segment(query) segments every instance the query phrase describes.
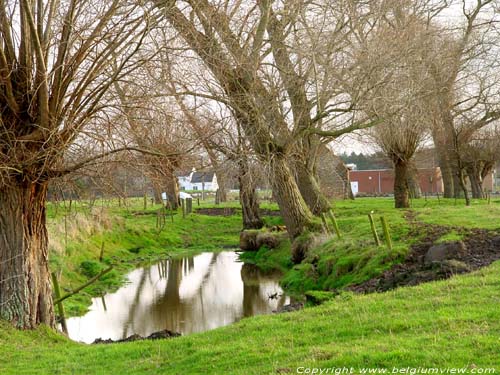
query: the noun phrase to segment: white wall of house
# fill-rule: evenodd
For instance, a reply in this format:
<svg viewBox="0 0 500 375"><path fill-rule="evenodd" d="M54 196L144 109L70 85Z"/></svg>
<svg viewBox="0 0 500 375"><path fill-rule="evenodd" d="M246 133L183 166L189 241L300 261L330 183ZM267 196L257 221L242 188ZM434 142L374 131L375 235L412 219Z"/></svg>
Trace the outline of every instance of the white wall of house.
<svg viewBox="0 0 500 375"><path fill-rule="evenodd" d="M182 190L193 190L192 185L190 182L190 180L191 176L179 176L178 179L179 189Z"/></svg>
<svg viewBox="0 0 500 375"><path fill-rule="evenodd" d="M215 174L211 182L199 183L192 183L190 182L192 175L188 176L178 176L179 190L196 190L203 191L201 190L208 191L217 191L219 188L216 175Z"/></svg>

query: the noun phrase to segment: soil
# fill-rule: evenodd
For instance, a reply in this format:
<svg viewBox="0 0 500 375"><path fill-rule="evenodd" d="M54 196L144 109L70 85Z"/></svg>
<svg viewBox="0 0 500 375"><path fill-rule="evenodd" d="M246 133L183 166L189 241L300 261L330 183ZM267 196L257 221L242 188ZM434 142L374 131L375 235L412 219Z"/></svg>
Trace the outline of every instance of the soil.
<svg viewBox="0 0 500 375"><path fill-rule="evenodd" d="M225 207L226 208L220 207L216 207L212 208L201 208L195 209L195 213L204 215L213 216L231 216L235 214L237 212L235 208L231 208Z"/></svg>
<svg viewBox="0 0 500 375"><path fill-rule="evenodd" d="M468 229L460 227L432 225L426 224L418 221L414 212L409 211L406 216L412 227L409 237L417 237L421 238L418 244L412 246L408 255L402 263L394 266L378 277L371 279L359 284L348 287L347 289L359 293L382 292L401 286L417 285L423 282L444 279L454 275L473 271L486 266L500 259L500 232L482 229ZM439 238L452 231L464 236L462 241L465 246L465 251L454 256L452 260L431 263L425 262L425 256L430 248L434 245Z"/></svg>
<svg viewBox="0 0 500 375"><path fill-rule="evenodd" d="M215 207L211 208L201 208L195 209L195 213L211 216L231 216L237 214L237 209L233 208L223 207ZM274 210L265 209L261 209L259 213L263 216L280 216L280 211Z"/></svg>

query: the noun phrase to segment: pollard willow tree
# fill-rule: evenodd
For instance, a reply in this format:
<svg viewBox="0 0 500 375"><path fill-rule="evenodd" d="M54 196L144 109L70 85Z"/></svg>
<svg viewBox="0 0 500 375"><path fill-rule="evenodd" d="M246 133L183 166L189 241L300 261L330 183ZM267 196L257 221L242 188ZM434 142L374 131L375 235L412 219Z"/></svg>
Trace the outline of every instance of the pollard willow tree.
<svg viewBox="0 0 500 375"><path fill-rule="evenodd" d="M91 118L106 107L106 95L113 82L120 79L136 66L137 62L134 57L150 27L148 13L140 4L121 0L70 0L62 2L56 0L42 1L27 0L13 1L0 0L0 274L0 318L10 321L19 328L33 328L40 324L55 325L49 271L45 204L49 179L67 173L86 163L82 160L72 166L63 166L65 152L75 140ZM109 64L112 56L119 56L117 70L111 70Z"/></svg>
<svg viewBox="0 0 500 375"><path fill-rule="evenodd" d="M500 36L498 26L500 20L497 0L453 1L461 10L460 24L448 28L441 35L440 57L429 62L429 71L433 76L436 99L431 108L435 118L432 129L432 136L436 150L443 180L445 197L458 197L462 190L468 203L467 190L464 180L464 166L460 156L464 146L475 132L499 119L498 94L500 63L498 56ZM444 6L448 5L448 1L442 0Z"/></svg>
<svg viewBox="0 0 500 375"><path fill-rule="evenodd" d="M379 22L375 32L366 40L358 58L365 71L369 71L374 86L379 81L378 87L370 93L363 103L363 107L371 116L383 119L382 123L369 131L371 141L378 145L393 164L394 172L394 195L396 208L408 208L410 204L410 184L414 170L412 160L418 148L423 141L432 121L432 116L429 109L430 105L435 98L431 76L428 71L427 64L438 56L436 40L438 29L430 26L422 14L399 2L395 7L390 7L383 12L384 16Z"/></svg>
<svg viewBox="0 0 500 375"><path fill-rule="evenodd" d="M294 239L307 229L315 226L312 211L320 212L322 208L317 203L324 200L313 175L295 180L294 164L289 162L299 153L302 159L313 156L305 145L310 140L317 141L308 135L318 135L332 138L365 126L364 122L355 121L340 129L325 131L319 127L320 121L337 110L330 100L332 95L317 95L312 98L309 91L316 87L310 83L317 80L318 65L301 59L312 50L319 51L318 44L308 51L292 53L288 48L290 31L305 27L299 22L301 15L308 19L311 7L318 7L316 3L305 1L289 2L267 1L252 2L230 1L190 1L156 0L155 4L162 10L165 18L206 66L224 95L224 99L259 158L269 166L271 184L290 236ZM328 34L333 37L336 31L341 38L348 15L347 11L338 13L336 19L330 19L325 24L335 26ZM344 46L334 38L331 47L332 51L342 50ZM344 113L350 112L349 105L342 105L340 111ZM349 3L338 0L330 9ZM321 7L328 2L319 2ZM324 82L332 80L330 75ZM302 63L296 63L298 56ZM339 68L339 74L345 73Z"/></svg>

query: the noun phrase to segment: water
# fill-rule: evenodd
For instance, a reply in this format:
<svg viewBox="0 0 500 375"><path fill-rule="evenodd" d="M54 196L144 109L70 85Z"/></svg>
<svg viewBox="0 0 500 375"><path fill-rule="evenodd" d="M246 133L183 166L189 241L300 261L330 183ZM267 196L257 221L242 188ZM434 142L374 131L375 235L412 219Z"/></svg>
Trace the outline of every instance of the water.
<svg viewBox="0 0 500 375"><path fill-rule="evenodd" d="M253 266L239 262L237 253L228 251L217 253L203 253L197 256L165 261L149 267L137 269L127 275L129 282L115 293L107 294L101 298L94 298L89 312L85 316L67 319L69 335L73 340L91 343L97 338L117 340L136 334L146 337L154 332L166 329L184 334L205 331L230 324L248 316L269 313L290 302L288 297L284 296L277 282L278 275L265 275Z"/></svg>

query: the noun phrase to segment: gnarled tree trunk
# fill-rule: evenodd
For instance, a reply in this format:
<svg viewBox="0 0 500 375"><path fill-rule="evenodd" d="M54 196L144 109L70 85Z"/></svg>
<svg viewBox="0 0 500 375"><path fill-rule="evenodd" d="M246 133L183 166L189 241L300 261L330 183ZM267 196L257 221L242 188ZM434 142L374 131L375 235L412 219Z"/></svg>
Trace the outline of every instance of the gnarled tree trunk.
<svg viewBox="0 0 500 375"><path fill-rule="evenodd" d="M331 209L331 205L323 194L320 187L313 170L298 160L295 165L296 171L297 184L304 200L311 211L314 215L318 215Z"/></svg>
<svg viewBox="0 0 500 375"><path fill-rule="evenodd" d="M11 181L10 185L0 187L0 318L11 322L18 327L28 329L34 328L40 324L45 324L55 327L48 261L48 243L45 206L47 189L47 182L37 183Z"/></svg>
<svg viewBox="0 0 500 375"><path fill-rule="evenodd" d="M313 226L313 217L299 190L291 172L287 161L284 155L278 154L274 154L269 163L271 172L271 185L273 189L273 195L280 207L281 213L289 234L291 238L295 238L301 234L304 230Z"/></svg>
<svg viewBox="0 0 500 375"><path fill-rule="evenodd" d="M218 202L222 203L223 202L227 202L227 185L225 173L219 169L215 171L216 179L217 177L218 189Z"/></svg>
<svg viewBox="0 0 500 375"><path fill-rule="evenodd" d="M179 188L177 178L173 173L168 175L165 179L165 190L167 197L167 205L170 204L170 207L175 210L179 207Z"/></svg>
<svg viewBox="0 0 500 375"><path fill-rule="evenodd" d="M239 193L240 203L242 207L243 225L243 229L258 229L262 228L264 224L260 216L260 209L257 196L254 179L252 177L248 164L246 160L239 160L238 164L239 170L238 176L239 186Z"/></svg>
<svg viewBox="0 0 500 375"><path fill-rule="evenodd" d="M471 187L471 193L472 197L476 199L480 199L484 198L483 185L482 177L479 168L473 165L471 165L466 168L467 175L469 179Z"/></svg>
<svg viewBox="0 0 500 375"><path fill-rule="evenodd" d="M413 164L409 167L408 178L408 184L410 196L412 198L421 198L421 191L419 179L418 171L415 165Z"/></svg>
<svg viewBox="0 0 500 375"><path fill-rule="evenodd" d="M458 169L454 167L452 167L453 180L454 180L453 186L454 190L453 197L456 198L460 198L464 196L464 192L461 179L461 174L462 172Z"/></svg>
<svg viewBox="0 0 500 375"><path fill-rule="evenodd" d="M162 189L161 185L158 181L154 180L152 182L153 188L153 192L154 200L155 204L163 204L162 193Z"/></svg>
<svg viewBox="0 0 500 375"><path fill-rule="evenodd" d="M394 171L395 175L394 184L394 188L395 208L409 208L409 198L408 175L409 173L408 162L400 159L394 159Z"/></svg>
<svg viewBox="0 0 500 375"><path fill-rule="evenodd" d="M454 189L455 182L453 170L450 161L450 156L449 158L451 152L446 144L447 143L440 142L434 135L434 141L438 158L438 161L442 177L443 185L443 197L448 198L453 198L455 195L455 187Z"/></svg>

